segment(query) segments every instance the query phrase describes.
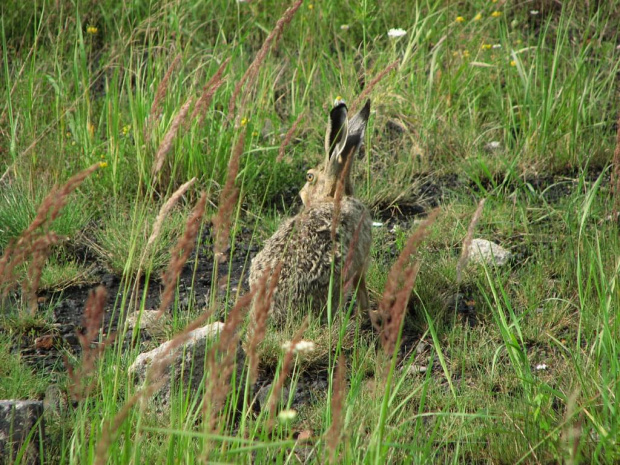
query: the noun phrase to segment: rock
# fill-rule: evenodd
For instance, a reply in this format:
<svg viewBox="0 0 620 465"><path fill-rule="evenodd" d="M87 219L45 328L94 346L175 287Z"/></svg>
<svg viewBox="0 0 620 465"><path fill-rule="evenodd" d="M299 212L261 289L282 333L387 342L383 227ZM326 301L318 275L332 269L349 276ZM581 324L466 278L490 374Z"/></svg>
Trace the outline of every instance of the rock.
<svg viewBox="0 0 620 465"><path fill-rule="evenodd" d="M22 446L32 430L33 432L26 447L20 463L32 464L40 463L39 450L44 437L43 410L43 403L39 401L5 400L0 400L0 463L14 463Z"/></svg>
<svg viewBox="0 0 620 465"><path fill-rule="evenodd" d="M164 357L171 357L172 361L164 372L163 384L154 397L157 409L168 406L170 401L171 387L172 381L176 386L183 376L183 384L193 391L197 390L203 385L204 369L206 365L207 346L222 330L224 323L216 322L197 329L191 332L189 339L183 344L177 347L172 348L172 340L165 343L153 350L140 354L129 368L129 372L136 384L143 383L146 379L149 370L155 361L160 360ZM244 353L239 345L236 354L237 374L238 380L244 367Z"/></svg>
<svg viewBox="0 0 620 465"><path fill-rule="evenodd" d="M490 241L483 239L473 239L469 248L469 258L470 262L479 264L503 266L511 259L512 255L509 251L498 245Z"/></svg>

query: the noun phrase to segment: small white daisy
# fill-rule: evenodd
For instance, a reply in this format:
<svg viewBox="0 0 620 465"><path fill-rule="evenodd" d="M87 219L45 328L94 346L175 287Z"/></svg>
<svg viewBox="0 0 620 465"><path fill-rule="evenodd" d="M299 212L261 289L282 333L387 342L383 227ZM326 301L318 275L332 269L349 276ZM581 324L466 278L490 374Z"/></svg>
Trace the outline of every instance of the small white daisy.
<svg viewBox="0 0 620 465"><path fill-rule="evenodd" d="M399 28L393 28L388 31L388 37L393 38L398 38L403 36L406 35L407 32L403 29Z"/></svg>

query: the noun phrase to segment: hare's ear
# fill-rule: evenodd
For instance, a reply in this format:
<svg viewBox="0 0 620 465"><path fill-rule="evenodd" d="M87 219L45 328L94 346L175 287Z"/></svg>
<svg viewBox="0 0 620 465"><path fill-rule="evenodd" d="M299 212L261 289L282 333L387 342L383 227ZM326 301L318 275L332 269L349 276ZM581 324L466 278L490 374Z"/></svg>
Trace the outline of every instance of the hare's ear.
<svg viewBox="0 0 620 465"><path fill-rule="evenodd" d="M351 156L360 146L363 140L367 123L369 118L371 101L367 100L363 108L354 116L348 121L348 131L344 149L345 156Z"/></svg>
<svg viewBox="0 0 620 465"><path fill-rule="evenodd" d="M330 159L340 154L343 149L347 139L348 128L347 113L347 108L345 102L340 99L336 99L334 108L331 111L329 116L325 138L326 165L328 164Z"/></svg>
<svg viewBox="0 0 620 465"><path fill-rule="evenodd" d="M344 168L352 163L352 159L362 143L370 113L370 100L368 100L362 109L345 124L345 135L343 139L338 139L333 150L328 153L328 157L326 163L326 169L327 173L333 176L343 176L348 179L350 168L347 169L347 174L342 172Z"/></svg>

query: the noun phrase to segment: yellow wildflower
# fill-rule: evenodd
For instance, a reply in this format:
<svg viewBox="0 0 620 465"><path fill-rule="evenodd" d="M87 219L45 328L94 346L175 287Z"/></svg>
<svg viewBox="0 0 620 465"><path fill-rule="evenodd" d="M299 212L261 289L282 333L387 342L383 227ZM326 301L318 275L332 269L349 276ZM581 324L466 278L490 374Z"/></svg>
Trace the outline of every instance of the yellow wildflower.
<svg viewBox="0 0 620 465"><path fill-rule="evenodd" d="M99 161L99 166L100 168L104 168L108 166L108 163L104 161L100 162Z"/></svg>
<svg viewBox="0 0 620 465"><path fill-rule="evenodd" d="M464 50L463 52L463 56L464 58L468 58L470 55L469 51L468 50Z"/></svg>
<svg viewBox="0 0 620 465"><path fill-rule="evenodd" d="M510 62L510 66L514 67L517 64L515 60L511 60Z"/></svg>
<svg viewBox="0 0 620 465"><path fill-rule="evenodd" d="M127 136L131 129L131 125L128 124L128 125L123 126L122 131L123 136Z"/></svg>
<svg viewBox="0 0 620 465"><path fill-rule="evenodd" d="M491 12L491 16L495 18L499 17L503 14L499 11L494 11L492 14Z"/></svg>
<svg viewBox="0 0 620 465"><path fill-rule="evenodd" d="M481 49L485 50L489 50L493 47L492 46L491 44L483 44L481 47Z"/></svg>
<svg viewBox="0 0 620 465"><path fill-rule="evenodd" d="M314 7L314 5L313 4L309 4L308 7L308 9L312 10Z"/></svg>
<svg viewBox="0 0 620 465"><path fill-rule="evenodd" d="M248 121L249 121L247 117L246 119L245 117L241 119L241 126L243 126L247 125Z"/></svg>
<svg viewBox="0 0 620 465"><path fill-rule="evenodd" d="M461 23L465 21L465 18L461 16L457 16L457 18L455 20L456 22Z"/></svg>
<svg viewBox="0 0 620 465"><path fill-rule="evenodd" d="M475 20L473 21L478 21L483 18L482 17L481 13L479 13L475 15L473 19Z"/></svg>
<svg viewBox="0 0 620 465"><path fill-rule="evenodd" d="M94 26L91 25L87 27L86 32L91 35L93 35L97 34L98 30L98 28Z"/></svg>
<svg viewBox="0 0 620 465"><path fill-rule="evenodd" d="M252 137L258 137L259 134L258 131L253 131L252 133Z"/></svg>

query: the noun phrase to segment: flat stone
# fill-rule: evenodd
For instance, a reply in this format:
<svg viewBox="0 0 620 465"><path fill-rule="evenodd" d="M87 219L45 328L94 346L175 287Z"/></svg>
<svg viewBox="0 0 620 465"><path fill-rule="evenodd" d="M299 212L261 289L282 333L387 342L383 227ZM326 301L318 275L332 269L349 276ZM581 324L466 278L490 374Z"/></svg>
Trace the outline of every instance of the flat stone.
<svg viewBox="0 0 620 465"><path fill-rule="evenodd" d="M0 463L14 463L24 443L28 441L20 463L32 464L40 463L39 451L41 442L44 438L43 403L39 401L19 400L0 400ZM32 430L32 436L28 439Z"/></svg>

